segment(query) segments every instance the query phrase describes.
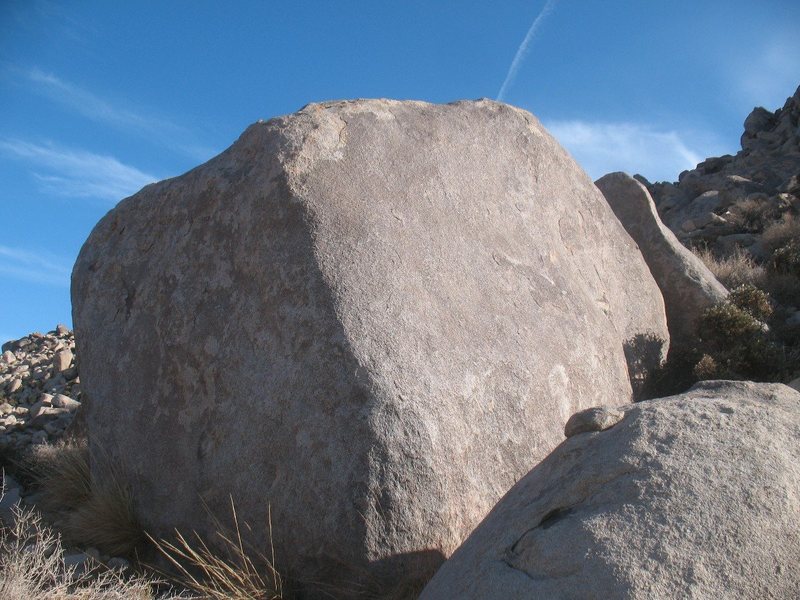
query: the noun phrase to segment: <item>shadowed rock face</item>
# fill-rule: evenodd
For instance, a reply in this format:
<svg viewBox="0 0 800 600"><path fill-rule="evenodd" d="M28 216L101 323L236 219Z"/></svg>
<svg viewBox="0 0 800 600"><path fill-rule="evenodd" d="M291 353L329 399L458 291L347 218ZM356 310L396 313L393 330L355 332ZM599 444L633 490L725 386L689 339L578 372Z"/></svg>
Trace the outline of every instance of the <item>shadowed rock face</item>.
<svg viewBox="0 0 800 600"><path fill-rule="evenodd" d="M704 310L725 299L728 293L700 259L680 243L673 233L661 222L652 199L645 186L625 173L618 172L606 175L595 182L625 229L639 246L646 262L663 295L672 346L680 348L691 347L697 340L697 323Z"/></svg>
<svg viewBox="0 0 800 600"><path fill-rule="evenodd" d="M224 153L183 176L147 187L119 205L99 223L82 249L73 273L74 320L93 451L111 455L135 487L137 509L146 527L158 535L177 527L208 533L210 522L202 504L224 517L231 494L240 519L251 523L263 548L266 507L271 506L277 562L302 579L342 585L355 580L414 577L448 556L507 489L560 441L567 417L583 407L626 403L631 398L623 345L638 334L668 338L661 296L640 254L590 180L529 113L487 100L446 105L368 100L311 105L292 115L254 124Z"/></svg>
<svg viewBox="0 0 800 600"><path fill-rule="evenodd" d="M800 598L800 578L796 566L800 560L800 431L800 394L785 385L724 381L702 382L683 395L643 402L624 408L625 418L604 431L574 434L516 484L438 572L421 596L421 600L451 599L606 598L646 599L655 598Z"/></svg>

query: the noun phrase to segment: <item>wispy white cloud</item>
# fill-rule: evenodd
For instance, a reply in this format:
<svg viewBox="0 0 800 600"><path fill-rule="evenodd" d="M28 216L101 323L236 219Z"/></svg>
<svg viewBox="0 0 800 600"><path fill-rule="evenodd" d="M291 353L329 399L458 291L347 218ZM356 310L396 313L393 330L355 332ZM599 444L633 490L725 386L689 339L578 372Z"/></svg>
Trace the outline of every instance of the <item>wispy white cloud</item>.
<svg viewBox="0 0 800 600"><path fill-rule="evenodd" d="M17 248L0 245L0 274L24 281L61 287L69 287L71 268L63 258L46 252L33 252Z"/></svg>
<svg viewBox="0 0 800 600"><path fill-rule="evenodd" d="M87 90L35 67L27 72L27 79L34 84L36 89L52 100L61 104L86 118L107 124L119 129L145 136L163 146L172 148L186 155L199 160L206 160L215 154L214 150L196 142L195 136L191 131L164 118L135 111L112 103Z"/></svg>
<svg viewBox="0 0 800 600"><path fill-rule="evenodd" d="M665 131L646 124L619 122L594 122L575 120L555 120L544 123L547 129L566 148L589 175L594 179L612 171L623 171L633 174L639 173L653 181L674 181L682 170L694 168L701 161L720 152L720 148L711 135L704 136L691 133L682 133L672 130Z"/></svg>
<svg viewBox="0 0 800 600"><path fill-rule="evenodd" d="M122 163L114 157L96 154L82 150L66 148L51 144L36 144L19 140L0 138L0 152L26 161L29 165L32 173L40 182L44 190L50 193L73 197L85 197L116 201L137 191L145 185L158 180L154 176Z"/></svg>
<svg viewBox="0 0 800 600"><path fill-rule="evenodd" d="M529 46L537 30L542 22L555 6L556 0L547 0L546 4L533 21L517 51L513 59L509 69L497 96L497 101L502 101L505 97L508 88L515 78L520 66L528 51Z"/></svg>
<svg viewBox="0 0 800 600"><path fill-rule="evenodd" d="M101 121L122 127L137 128L152 132L164 127L171 128L172 124L153 117L147 117L119 107L115 107L106 101L79 87L64 81L53 75L34 68L28 72L28 78L33 82L39 85L44 92L53 99L73 109L84 116L94 120Z"/></svg>

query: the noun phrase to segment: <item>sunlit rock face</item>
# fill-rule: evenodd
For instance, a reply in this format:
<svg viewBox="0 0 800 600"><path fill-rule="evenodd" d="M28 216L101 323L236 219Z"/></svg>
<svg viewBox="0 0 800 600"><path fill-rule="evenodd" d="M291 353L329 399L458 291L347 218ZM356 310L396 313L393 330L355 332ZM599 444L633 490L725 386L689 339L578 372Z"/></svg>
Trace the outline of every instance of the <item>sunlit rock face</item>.
<svg viewBox="0 0 800 600"><path fill-rule="evenodd" d="M662 298L640 254L591 181L530 113L488 100L443 105L380 100L311 104L295 114L254 124L224 153L181 177L151 185L122 202L99 223L84 246L73 271L74 319L93 455L110 457L134 488L137 512L147 529L158 536L177 528L211 534L209 512L224 518L232 497L240 520L251 523L257 545L268 550L265 519L270 507L277 564L301 580L341 590L426 577L454 550L512 484L562 440L565 420L581 407L624 404L632 398L624 346L639 335L668 339Z"/></svg>

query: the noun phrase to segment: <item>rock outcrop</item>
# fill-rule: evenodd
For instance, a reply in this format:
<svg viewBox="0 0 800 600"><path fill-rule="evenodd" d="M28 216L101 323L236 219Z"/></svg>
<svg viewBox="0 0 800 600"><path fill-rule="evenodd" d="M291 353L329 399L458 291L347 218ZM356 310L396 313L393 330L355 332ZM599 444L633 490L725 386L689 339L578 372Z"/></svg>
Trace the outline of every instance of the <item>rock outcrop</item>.
<svg viewBox="0 0 800 600"><path fill-rule="evenodd" d="M638 245L651 272L663 295L672 347L677 349L693 347L697 339L697 323L703 311L726 298L728 292L697 256L687 249L661 221L651 197L645 186L629 175L619 172L606 175L595 182L623 226Z"/></svg>
<svg viewBox="0 0 800 600"><path fill-rule="evenodd" d="M509 487L560 442L567 416L586 406L624 404L631 398L623 345L638 336L668 337L661 295L637 249L590 180L529 113L487 100L446 105L377 100L312 104L293 115L254 124L226 152L181 177L151 185L114 208L91 233L73 270L73 312L92 449L111 457L134 487L136 507L145 528L159 536L178 528L208 535L213 524L206 510L224 517L233 497L240 520L261 525L270 506L278 565L299 578L335 586L423 576L451 553ZM266 527L256 528L256 543L267 549Z"/></svg>
<svg viewBox="0 0 800 600"><path fill-rule="evenodd" d="M758 243L765 224L772 223L789 214L796 216L800 213L800 87L781 109L771 112L761 107L755 108L745 121L743 134L741 138L742 150L735 155L708 158L692 170L681 173L678 182L647 184L662 220L685 244L707 244L719 252L728 253L732 246L739 246L759 258L762 251Z"/></svg>
<svg viewBox="0 0 800 600"><path fill-rule="evenodd" d="M568 439L517 484L435 575L420 600L565 598L699 598L783 599L800 597L800 463L800 393L780 384L715 381L698 384L686 394L625 407L625 418L606 431L576 434Z"/></svg>

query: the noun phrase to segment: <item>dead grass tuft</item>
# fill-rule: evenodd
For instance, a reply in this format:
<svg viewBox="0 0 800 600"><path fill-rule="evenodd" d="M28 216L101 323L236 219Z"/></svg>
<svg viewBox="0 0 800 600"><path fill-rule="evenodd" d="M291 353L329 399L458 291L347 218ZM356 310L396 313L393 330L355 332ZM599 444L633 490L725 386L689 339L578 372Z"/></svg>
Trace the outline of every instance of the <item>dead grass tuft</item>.
<svg viewBox="0 0 800 600"><path fill-rule="evenodd" d="M112 478L93 485L91 494L86 503L70 514L63 524L63 533L67 538L83 545L95 547L112 556L130 556L145 540L143 530L134 515L132 497L128 489Z"/></svg>
<svg viewBox="0 0 800 600"><path fill-rule="evenodd" d="M204 598L212 600L279 600L284 598L282 578L275 567L274 548L271 548L271 556L267 557L244 544L234 504L231 498L231 509L234 527L230 532L212 515L222 553L210 549L206 542L195 532L194 540L188 539L176 530L174 542L147 537L179 573L178 581L182 586ZM268 516L270 541L272 536L271 512Z"/></svg>
<svg viewBox="0 0 800 600"><path fill-rule="evenodd" d="M800 240L800 219L796 219L790 215L786 215L782 220L767 227L762 234L761 241L763 248L770 256L778 249L785 246L794 240Z"/></svg>
<svg viewBox="0 0 800 600"><path fill-rule="evenodd" d="M32 510L17 509L11 526L0 526L0 598L7 600L154 600L153 588L159 583L141 576L128 577L114 571L98 570L80 571L65 564L62 545L60 537L42 523L41 516ZM161 598L182 598L172 594Z"/></svg>
<svg viewBox="0 0 800 600"><path fill-rule="evenodd" d="M61 443L36 447L30 459L30 470L37 485L42 491L40 505L45 513L59 513L70 510L74 510L85 504L92 494L92 488L87 444L83 442Z"/></svg>
<svg viewBox="0 0 800 600"><path fill-rule="evenodd" d="M108 464L97 466L94 473L90 472L88 447L85 441L73 441L39 449L33 456L31 470L41 493L41 505L47 516L58 522L65 539L72 543L95 547L111 556L130 556L145 540L143 531L134 514L132 495L118 472Z"/></svg>
<svg viewBox="0 0 800 600"><path fill-rule="evenodd" d="M757 263L748 252L737 247L728 257L718 258L707 248L698 248L693 251L722 284L729 289L735 288L744 285L752 285L759 288L763 288L767 279L767 272L765 268Z"/></svg>

